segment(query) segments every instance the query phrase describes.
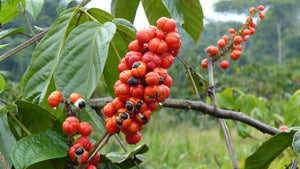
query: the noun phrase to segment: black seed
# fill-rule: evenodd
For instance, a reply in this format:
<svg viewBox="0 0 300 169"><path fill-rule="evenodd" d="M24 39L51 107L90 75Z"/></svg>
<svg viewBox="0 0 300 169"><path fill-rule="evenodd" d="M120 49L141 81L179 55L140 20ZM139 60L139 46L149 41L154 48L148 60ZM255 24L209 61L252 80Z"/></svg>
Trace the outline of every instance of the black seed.
<svg viewBox="0 0 300 169"><path fill-rule="evenodd" d="M160 78L159 82L160 86L162 83L163 85L164 79L161 75Z"/></svg>
<svg viewBox="0 0 300 169"><path fill-rule="evenodd" d="M133 68L131 69L136 68L142 64L138 61L137 61L133 63L132 67Z"/></svg>
<svg viewBox="0 0 300 169"><path fill-rule="evenodd" d="M81 156L84 152L85 151L83 147L78 147L75 151L75 155L77 156Z"/></svg>
<svg viewBox="0 0 300 169"><path fill-rule="evenodd" d="M72 111L71 110L68 114L68 117L76 117L76 113Z"/></svg>
<svg viewBox="0 0 300 169"><path fill-rule="evenodd" d="M134 104L132 102L128 101L127 101L125 106L128 111L131 112L134 110Z"/></svg>
<svg viewBox="0 0 300 169"><path fill-rule="evenodd" d="M81 110L82 109L85 107L85 101L81 101L82 102L79 102L78 106Z"/></svg>
<svg viewBox="0 0 300 169"><path fill-rule="evenodd" d="M140 110L140 109L144 102L143 101L142 99L136 106L136 110Z"/></svg>
<svg viewBox="0 0 300 169"><path fill-rule="evenodd" d="M144 116L143 118L142 116L143 124L149 123L148 122L148 118Z"/></svg>
<svg viewBox="0 0 300 169"><path fill-rule="evenodd" d="M123 123L123 121L121 119L117 118L116 121L118 127L121 128Z"/></svg>
<svg viewBox="0 0 300 169"><path fill-rule="evenodd" d="M128 85L132 86L136 86L139 82L139 78L135 77L130 77L127 82Z"/></svg>
<svg viewBox="0 0 300 169"><path fill-rule="evenodd" d="M124 113L120 114L120 117L125 120L128 119L129 119L129 114L127 113Z"/></svg>

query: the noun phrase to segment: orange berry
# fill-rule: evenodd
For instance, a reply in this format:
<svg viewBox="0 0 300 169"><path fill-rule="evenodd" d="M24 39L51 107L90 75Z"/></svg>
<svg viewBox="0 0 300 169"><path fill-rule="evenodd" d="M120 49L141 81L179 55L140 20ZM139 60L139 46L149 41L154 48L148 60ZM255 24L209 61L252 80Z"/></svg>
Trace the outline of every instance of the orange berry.
<svg viewBox="0 0 300 169"><path fill-rule="evenodd" d="M171 32L167 33L167 34L165 38L165 42L167 43L169 51L173 51L177 50L181 47L181 43L180 36L178 33L174 32Z"/></svg>
<svg viewBox="0 0 300 169"><path fill-rule="evenodd" d="M141 43L148 43L153 37L154 39L155 34L156 33L152 31L154 30L147 28L149 29L142 29L138 31L137 30L136 36L137 40Z"/></svg>
<svg viewBox="0 0 300 169"><path fill-rule="evenodd" d="M164 39L166 35L166 32L162 30L156 30L156 37L160 39Z"/></svg>
<svg viewBox="0 0 300 169"><path fill-rule="evenodd" d="M119 73L123 72L125 70L130 70L130 68L125 60L125 56L124 58L122 58L118 66L118 69Z"/></svg>
<svg viewBox="0 0 300 169"><path fill-rule="evenodd" d="M220 39L217 43L219 48L221 48L225 47L226 43L227 42L223 39Z"/></svg>
<svg viewBox="0 0 300 169"><path fill-rule="evenodd" d="M226 35L225 35L221 38L226 42L227 42L231 39Z"/></svg>
<svg viewBox="0 0 300 169"><path fill-rule="evenodd" d="M151 71L157 67L159 67L161 64L161 60L160 56L155 53L151 52L148 52L144 54L142 58L142 60L146 65L147 71Z"/></svg>
<svg viewBox="0 0 300 169"><path fill-rule="evenodd" d="M137 40L135 40L131 42L128 46L129 51L133 51L142 52L143 46L144 45Z"/></svg>
<svg viewBox="0 0 300 169"><path fill-rule="evenodd" d="M214 46L210 46L206 48L207 53L211 53L211 48Z"/></svg>
<svg viewBox="0 0 300 169"><path fill-rule="evenodd" d="M127 134L126 136L126 140L128 144L134 144L138 143L141 139L141 137L142 137L140 132L137 132L133 134Z"/></svg>
<svg viewBox="0 0 300 169"><path fill-rule="evenodd" d="M241 54L242 53L238 50L233 50L231 54L231 59L236 60L240 58Z"/></svg>
<svg viewBox="0 0 300 169"><path fill-rule="evenodd" d="M167 17L162 17L158 19L157 22L157 27L162 30L166 32L171 32L175 31L176 26L176 22L172 19L166 18Z"/></svg>
<svg viewBox="0 0 300 169"><path fill-rule="evenodd" d="M73 103L74 104L77 100L81 98L82 99L83 98L82 95L81 95L77 93L73 93L70 95L70 99L71 103Z"/></svg>
<svg viewBox="0 0 300 169"><path fill-rule="evenodd" d="M230 28L229 31L230 34L234 34L235 32L236 31L232 28Z"/></svg>
<svg viewBox="0 0 300 169"><path fill-rule="evenodd" d="M208 67L208 60L207 59L203 59L201 63L202 68L207 69Z"/></svg>
<svg viewBox="0 0 300 169"><path fill-rule="evenodd" d="M245 41L246 42L248 38L245 36L243 37L243 41Z"/></svg>
<svg viewBox="0 0 300 169"><path fill-rule="evenodd" d="M92 128L90 124L86 122L83 122L79 123L78 131L80 135L81 134L83 136L87 136L91 134L92 130Z"/></svg>
<svg viewBox="0 0 300 169"><path fill-rule="evenodd" d="M228 68L230 64L227 60L223 60L222 62L221 60L220 66L221 68L226 69Z"/></svg>
<svg viewBox="0 0 300 169"><path fill-rule="evenodd" d="M250 31L250 35L253 35L255 32L255 28L254 27L250 27L249 29Z"/></svg>
<svg viewBox="0 0 300 169"><path fill-rule="evenodd" d="M264 10L264 6L262 5L261 4L258 8L258 10L263 11Z"/></svg>
<svg viewBox="0 0 300 169"><path fill-rule="evenodd" d="M248 29L244 29L243 34L243 35L247 36L250 35L250 30Z"/></svg>
<svg viewBox="0 0 300 169"><path fill-rule="evenodd" d="M167 53L162 54L161 57L161 64L160 66L165 69L166 69L170 68L173 63L174 59L173 55L172 54L167 52Z"/></svg>
<svg viewBox="0 0 300 169"><path fill-rule="evenodd" d="M85 150L89 151L92 147L92 144L88 137L84 136L80 136L82 137L78 137L76 140L76 145L78 143L82 144L82 146Z"/></svg>
<svg viewBox="0 0 300 169"><path fill-rule="evenodd" d="M53 91L48 98L48 100L47 100L49 105L52 107L57 107L59 104L63 99L61 92L57 91Z"/></svg>
<svg viewBox="0 0 300 169"><path fill-rule="evenodd" d="M116 111L112 105L112 103L107 103L103 108L103 114L108 117L113 117L111 116L115 115Z"/></svg>
<svg viewBox="0 0 300 169"><path fill-rule="evenodd" d="M149 85L158 85L160 80L160 75L156 72L152 72L154 71L147 73L145 76L145 82Z"/></svg>
<svg viewBox="0 0 300 169"><path fill-rule="evenodd" d="M219 52L219 48L213 46L211 49L211 54L218 54Z"/></svg>
<svg viewBox="0 0 300 169"><path fill-rule="evenodd" d="M168 51L168 47L167 43L163 40L158 38L154 38L150 40L148 46L148 47L150 51L155 53L162 54Z"/></svg>
<svg viewBox="0 0 300 169"><path fill-rule="evenodd" d="M288 127L286 126L281 126L279 129L284 131L288 129Z"/></svg>
<svg viewBox="0 0 300 169"><path fill-rule="evenodd" d="M237 50L241 51L242 49L242 45L241 44L237 44L236 46L235 44L235 50Z"/></svg>
<svg viewBox="0 0 300 169"><path fill-rule="evenodd" d="M236 36L234 37L234 41L236 44L240 44L242 41L243 40L241 36Z"/></svg>
<svg viewBox="0 0 300 169"><path fill-rule="evenodd" d="M65 133L70 136L72 136L77 130L79 126L79 121L76 117L70 116L71 117L67 117L63 123L62 126L62 128L64 132Z"/></svg>
<svg viewBox="0 0 300 169"><path fill-rule="evenodd" d="M264 19L265 15L262 13L259 14L260 19Z"/></svg>
<svg viewBox="0 0 300 169"><path fill-rule="evenodd" d="M251 7L249 11L251 15L252 14L255 12L255 8L253 7Z"/></svg>

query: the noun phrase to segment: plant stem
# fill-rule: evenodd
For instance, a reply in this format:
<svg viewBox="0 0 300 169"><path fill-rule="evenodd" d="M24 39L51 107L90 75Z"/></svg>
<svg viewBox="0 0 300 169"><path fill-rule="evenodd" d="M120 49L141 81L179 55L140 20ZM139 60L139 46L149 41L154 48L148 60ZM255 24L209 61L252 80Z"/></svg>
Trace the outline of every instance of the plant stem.
<svg viewBox="0 0 300 169"><path fill-rule="evenodd" d="M298 162L297 157L295 157L291 167L290 169L297 169L297 166Z"/></svg>
<svg viewBox="0 0 300 169"><path fill-rule="evenodd" d="M4 167L4 169L9 169L9 167L8 167L6 162L0 150L0 159L2 163L2 164Z"/></svg>
<svg viewBox="0 0 300 169"><path fill-rule="evenodd" d="M30 45L36 41L40 39L46 35L46 34L49 30L49 28L39 33L25 42L21 44L9 51L0 56L0 62L8 58L18 52Z"/></svg>
<svg viewBox="0 0 300 169"><path fill-rule="evenodd" d="M229 152L234 169L239 169L239 168L234 151L231 139L230 138L229 132L225 121L223 118L219 118L219 122L221 126L226 142L227 146L227 148ZM211 103L212 105L215 109L218 108L218 104L215 95L214 87L213 70L213 63L212 59L209 58L207 54L206 53L208 60L208 66L209 82L208 93L211 100Z"/></svg>
<svg viewBox="0 0 300 169"><path fill-rule="evenodd" d="M19 3L20 9L21 7L21 12L25 19L31 33L31 36L34 36L34 32L28 18L26 14L26 11L23 6L22 3ZM37 42L36 40L36 44L39 44Z"/></svg>
<svg viewBox="0 0 300 169"><path fill-rule="evenodd" d="M16 118L12 112L8 111L9 118L10 116L14 122L15 121L20 127L27 135L32 135L32 134L20 121Z"/></svg>

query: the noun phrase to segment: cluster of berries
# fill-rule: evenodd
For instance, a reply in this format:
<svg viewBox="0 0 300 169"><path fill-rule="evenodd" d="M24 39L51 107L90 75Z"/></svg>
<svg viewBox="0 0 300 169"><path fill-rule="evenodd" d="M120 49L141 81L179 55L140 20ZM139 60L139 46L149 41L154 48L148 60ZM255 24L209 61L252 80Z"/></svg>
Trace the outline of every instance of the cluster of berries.
<svg viewBox="0 0 300 169"><path fill-rule="evenodd" d="M255 28L256 24L253 22L253 18L256 13L259 13L259 17L262 19L264 18L264 14L261 12L264 10L264 6L260 5L257 9L253 7L249 10L251 16L248 16L244 25L240 30L236 32L233 28L229 28L229 34L230 32L232 38L229 38L229 36L225 35L217 42L218 47L214 46L209 46L206 50L208 54L208 56L212 58L213 62L214 61L220 60L221 57L226 55L228 52L232 52L230 56L232 60L237 60L240 58L241 54L242 47L241 44L243 41L247 41L248 36L253 35L255 32ZM224 69L228 68L230 64L227 60L221 60L220 67ZM206 69L208 66L208 61L207 59L203 59L201 63L201 66Z"/></svg>
<svg viewBox="0 0 300 169"><path fill-rule="evenodd" d="M105 122L107 131L112 134L122 131L126 136L126 141L130 144L135 144L139 142L141 138L141 134L140 132L145 124L149 122L152 111L156 110L159 102L163 102L170 94L169 88L172 84L172 79L168 74L166 70L173 64L174 58L178 55L181 44L180 37L176 28L176 24L174 20L163 17L157 20L157 27L153 26L150 26L141 30L137 31L136 36L137 40L131 42L128 47L129 51L126 55L120 62L118 66L119 73L119 80L114 84L114 89L116 97L112 102L105 105L103 109L104 115L108 117Z"/></svg>
<svg viewBox="0 0 300 169"><path fill-rule="evenodd" d="M88 150L89 152L93 145L89 139L88 137L91 133L92 132L92 128L90 124L86 122L82 122L80 123L75 114L70 107L69 103L73 104L76 109L80 110L84 108L85 106L85 102L83 98L80 94L76 93L73 93L70 95L70 103L69 102L63 98L62 94L58 91L53 91L48 98L48 104L53 108L57 107L60 103L64 103L68 113L67 116L68 116L65 120L62 125L63 132L69 136L70 137L71 137L77 134L77 133L81 135L76 139L74 146L70 145L69 154L70 158L74 161L76 158L79 163L85 163L89 156ZM98 152L97 154L90 162L86 169L95 169L97 168L93 165L98 163L100 159L100 155Z"/></svg>

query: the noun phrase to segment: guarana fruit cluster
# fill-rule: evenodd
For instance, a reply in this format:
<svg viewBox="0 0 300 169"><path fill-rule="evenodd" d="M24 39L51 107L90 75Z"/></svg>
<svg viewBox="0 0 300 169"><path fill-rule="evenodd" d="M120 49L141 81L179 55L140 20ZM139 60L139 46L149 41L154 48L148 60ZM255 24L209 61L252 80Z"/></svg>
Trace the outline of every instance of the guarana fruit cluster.
<svg viewBox="0 0 300 169"><path fill-rule="evenodd" d="M67 116L68 116L65 120L62 125L63 132L69 136L69 138L73 136L78 134L80 135L76 140L74 145L69 145L70 147L69 152L69 156L74 162L76 158L78 163L84 163L88 160L89 155L88 151L93 147L93 145L89 139L88 137L91 133L92 132L92 128L90 124L86 122L79 122L79 121L76 116L76 113L72 111L71 107L70 109L70 104L73 104L76 109L80 110L84 108L86 103L81 95L77 93L72 93L70 96L70 103L66 100L62 96L61 92L57 91L53 91L48 98L48 103L52 108L56 108L60 103L64 103L66 108L66 112L68 112ZM100 155L101 154L97 153L86 168L87 169L95 169L97 168L93 165L98 163L100 159Z"/></svg>
<svg viewBox="0 0 300 169"><path fill-rule="evenodd" d="M221 57L226 55L226 54L230 52L231 53L230 55L231 59L235 61L239 59L241 55L241 52L242 48L241 43L247 41L247 38L255 33L255 28L256 24L253 22L253 18L257 12L258 14L259 12L259 16L262 20L264 18L264 14L261 12L264 10L264 6L260 5L257 9L253 7L251 7L249 11L251 15L247 17L243 27L238 31L237 32L232 28L229 29L229 33L231 34L231 38L225 34L217 43L218 46L209 46L206 51L207 51L208 55L213 61L217 61L220 60L220 67L224 69L226 69L230 66L229 61L225 60L221 60ZM203 59L201 63L201 65L204 69L208 68L208 61L207 59Z"/></svg>
<svg viewBox="0 0 300 169"><path fill-rule="evenodd" d="M157 27L150 26L136 32L136 36L137 40L132 41L128 46L129 52L121 60L118 66L119 73L119 80L114 83L114 91L116 96L111 103L106 104L103 109L104 115L108 117L105 122L107 131L111 134L117 133L120 131L126 135L126 141L130 144L135 144L139 142L141 138L141 131L144 125L150 121L151 112L157 109L158 103L163 102L168 97L170 93L169 89L172 84L172 79L168 74L166 70L173 64L174 58L178 55L181 44L181 40L177 30L175 20L164 17L157 20Z"/></svg>

